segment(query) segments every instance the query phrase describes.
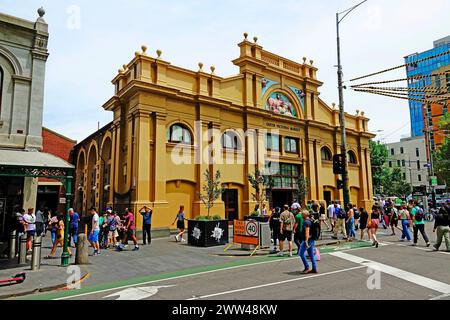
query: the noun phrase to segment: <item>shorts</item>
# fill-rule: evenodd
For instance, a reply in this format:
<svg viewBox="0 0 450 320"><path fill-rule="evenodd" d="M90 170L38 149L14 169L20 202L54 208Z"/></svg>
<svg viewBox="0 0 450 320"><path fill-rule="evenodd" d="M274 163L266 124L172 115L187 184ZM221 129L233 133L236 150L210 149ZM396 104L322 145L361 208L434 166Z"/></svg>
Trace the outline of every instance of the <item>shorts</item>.
<svg viewBox="0 0 450 320"><path fill-rule="evenodd" d="M326 215L325 214L321 214L320 216L320 220L325 221L326 219Z"/></svg>
<svg viewBox="0 0 450 320"><path fill-rule="evenodd" d="M279 240L281 241L285 241L286 240L290 242L292 241L292 237L293 233L292 231L283 230L283 231L282 235L280 232L279 236Z"/></svg>
<svg viewBox="0 0 450 320"><path fill-rule="evenodd" d="M371 224L369 228L370 229L377 229L379 228L380 220L378 219L373 219L371 220Z"/></svg>
<svg viewBox="0 0 450 320"><path fill-rule="evenodd" d="M112 230L114 231L109 231L109 237L112 238L117 238L118 236L119 235L117 230Z"/></svg>
<svg viewBox="0 0 450 320"><path fill-rule="evenodd" d="M36 233L36 230L32 230L25 232L27 233L27 237L34 237Z"/></svg>
<svg viewBox="0 0 450 320"><path fill-rule="evenodd" d="M94 243L99 241L99 232L101 231L97 230L94 230L92 234L89 234L88 240L91 242L95 242Z"/></svg>
<svg viewBox="0 0 450 320"><path fill-rule="evenodd" d="M135 229L128 229L126 233L127 235L127 237L132 237L136 235L136 233Z"/></svg>
<svg viewBox="0 0 450 320"><path fill-rule="evenodd" d="M185 225L184 221L178 220L177 223L177 228L180 229L184 230L185 229Z"/></svg>

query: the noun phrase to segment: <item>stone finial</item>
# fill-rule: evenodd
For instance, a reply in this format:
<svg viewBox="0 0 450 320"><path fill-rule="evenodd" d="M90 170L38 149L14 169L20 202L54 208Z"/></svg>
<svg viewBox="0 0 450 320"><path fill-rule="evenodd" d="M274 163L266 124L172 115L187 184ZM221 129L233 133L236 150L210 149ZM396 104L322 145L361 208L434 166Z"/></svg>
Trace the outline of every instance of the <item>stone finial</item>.
<svg viewBox="0 0 450 320"><path fill-rule="evenodd" d="M365 112L363 111L361 111L361 116L364 117L365 116Z"/></svg>
<svg viewBox="0 0 450 320"><path fill-rule="evenodd" d="M310 65L313 66L314 61L312 60L310 60Z"/></svg>
<svg viewBox="0 0 450 320"><path fill-rule="evenodd" d="M122 69L118 69L118 73L120 74L124 72L124 70Z"/></svg>
<svg viewBox="0 0 450 320"><path fill-rule="evenodd" d="M122 68L123 66L123 70L127 70L128 68L126 64L123 64Z"/></svg>
<svg viewBox="0 0 450 320"><path fill-rule="evenodd" d="M360 110L356 110L356 115L358 116L360 112Z"/></svg>
<svg viewBox="0 0 450 320"><path fill-rule="evenodd" d="M215 66L211 66L210 69L212 74L214 74L215 70Z"/></svg>
<svg viewBox="0 0 450 320"><path fill-rule="evenodd" d="M205 65L201 62L198 63L199 68L199 72L202 72L203 70L203 66Z"/></svg>
<svg viewBox="0 0 450 320"><path fill-rule="evenodd" d="M146 47L148 46L143 45L141 46L142 52L143 53L141 54L146 55L146 52L148 48Z"/></svg>
<svg viewBox="0 0 450 320"><path fill-rule="evenodd" d="M244 36L244 40L247 40L248 36L248 33L246 32L242 35Z"/></svg>
<svg viewBox="0 0 450 320"><path fill-rule="evenodd" d="M332 109L335 110L336 110L336 103L332 103Z"/></svg>
<svg viewBox="0 0 450 320"><path fill-rule="evenodd" d="M162 52L159 48L158 50L156 50L158 60L161 56L162 54Z"/></svg>
<svg viewBox="0 0 450 320"><path fill-rule="evenodd" d="M303 63L306 64L307 58L305 57L303 57Z"/></svg>
<svg viewBox="0 0 450 320"><path fill-rule="evenodd" d="M255 43L256 44L258 40L258 37L255 36L253 39Z"/></svg>
<svg viewBox="0 0 450 320"><path fill-rule="evenodd" d="M140 55L140 52L136 51L135 54L136 57Z"/></svg>
<svg viewBox="0 0 450 320"><path fill-rule="evenodd" d="M43 7L41 6L37 11L38 14L40 18L44 18L43 17L45 14L46 13Z"/></svg>

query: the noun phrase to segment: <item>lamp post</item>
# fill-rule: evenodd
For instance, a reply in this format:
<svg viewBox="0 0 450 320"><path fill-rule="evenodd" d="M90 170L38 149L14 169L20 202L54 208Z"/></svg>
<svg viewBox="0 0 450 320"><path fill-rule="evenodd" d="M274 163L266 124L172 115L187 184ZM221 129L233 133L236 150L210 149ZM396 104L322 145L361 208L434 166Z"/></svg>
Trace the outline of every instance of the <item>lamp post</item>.
<svg viewBox="0 0 450 320"><path fill-rule="evenodd" d="M348 168L347 157L346 139L345 118L344 106L343 79L343 72L341 62L340 37L339 31L340 23L355 9L360 6L369 0L365 0L360 3L342 12L336 14L337 45L338 73L339 104L340 118L341 142L341 154L343 155L344 165L344 170L342 174L343 187L344 207L346 208L350 201L349 188ZM339 16L344 15L341 17Z"/></svg>

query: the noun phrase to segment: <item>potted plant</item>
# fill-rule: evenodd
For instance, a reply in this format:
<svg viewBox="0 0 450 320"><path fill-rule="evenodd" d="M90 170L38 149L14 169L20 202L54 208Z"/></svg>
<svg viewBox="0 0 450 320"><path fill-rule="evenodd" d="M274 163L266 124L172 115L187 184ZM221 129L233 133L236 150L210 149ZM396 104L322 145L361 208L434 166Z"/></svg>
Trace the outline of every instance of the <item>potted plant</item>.
<svg viewBox="0 0 450 320"><path fill-rule="evenodd" d="M203 188L203 193L198 194L199 198L202 202L207 210L207 216L200 216L193 220L188 220L188 244L193 246L206 247L224 245L228 243L228 220L224 220L220 215L210 216L210 212L216 202L220 196L222 192L220 181L220 171L217 171L213 177L209 170L206 170L204 174L205 181L206 183Z"/></svg>

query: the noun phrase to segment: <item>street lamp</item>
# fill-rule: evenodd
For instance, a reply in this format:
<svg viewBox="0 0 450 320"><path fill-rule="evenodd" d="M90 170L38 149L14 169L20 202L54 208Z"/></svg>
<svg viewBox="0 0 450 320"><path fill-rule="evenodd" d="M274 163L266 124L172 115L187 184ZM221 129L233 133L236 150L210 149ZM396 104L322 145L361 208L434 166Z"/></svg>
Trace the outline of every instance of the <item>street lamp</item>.
<svg viewBox="0 0 450 320"><path fill-rule="evenodd" d="M345 117L344 109L343 76L343 72L341 62L340 41L339 26L342 21L355 9L360 6L369 0L365 0L360 3L342 12L336 14L337 45L338 73L339 104L340 118L341 140L341 154L343 155L344 165L344 170L342 174L344 204L346 208L350 201L349 189L348 166L347 161L346 140ZM344 15L341 18L340 15Z"/></svg>

